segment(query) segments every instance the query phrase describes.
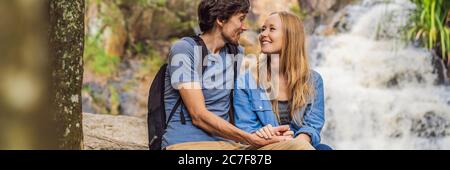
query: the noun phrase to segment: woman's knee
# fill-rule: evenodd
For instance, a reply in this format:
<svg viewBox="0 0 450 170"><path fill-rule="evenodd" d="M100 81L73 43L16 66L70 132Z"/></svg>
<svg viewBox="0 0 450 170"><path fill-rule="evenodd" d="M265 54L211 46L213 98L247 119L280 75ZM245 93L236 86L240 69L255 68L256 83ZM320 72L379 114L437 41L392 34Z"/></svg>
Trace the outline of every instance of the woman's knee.
<svg viewBox="0 0 450 170"><path fill-rule="evenodd" d="M294 139L295 140L291 140L289 143L290 148L292 148L292 150L315 150L315 148L308 142L304 140Z"/></svg>
<svg viewBox="0 0 450 170"><path fill-rule="evenodd" d="M325 144L319 144L313 147L317 150L333 150L331 147Z"/></svg>

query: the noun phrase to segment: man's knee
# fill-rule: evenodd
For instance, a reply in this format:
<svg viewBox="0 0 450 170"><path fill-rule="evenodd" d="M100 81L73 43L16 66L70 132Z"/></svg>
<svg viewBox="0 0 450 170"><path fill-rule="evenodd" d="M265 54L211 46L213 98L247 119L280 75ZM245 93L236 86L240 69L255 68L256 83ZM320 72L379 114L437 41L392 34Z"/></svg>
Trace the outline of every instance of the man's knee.
<svg viewBox="0 0 450 170"><path fill-rule="evenodd" d="M245 145L238 144L238 143L222 141L205 141L201 142L191 142L181 143L173 145L167 147L166 150L243 150L245 149Z"/></svg>

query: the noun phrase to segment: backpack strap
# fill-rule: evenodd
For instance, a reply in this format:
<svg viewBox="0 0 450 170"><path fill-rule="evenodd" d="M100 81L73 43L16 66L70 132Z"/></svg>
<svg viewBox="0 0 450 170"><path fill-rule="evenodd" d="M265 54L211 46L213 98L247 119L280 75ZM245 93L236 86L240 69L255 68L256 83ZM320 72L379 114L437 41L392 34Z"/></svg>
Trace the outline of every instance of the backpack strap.
<svg viewBox="0 0 450 170"><path fill-rule="evenodd" d="M165 128L163 129L166 129L168 124L174 115L176 110L180 107L182 101L180 96L177 100L176 104L174 106L171 111L168 119L165 125ZM182 116L182 122L184 125L185 123L184 116ZM184 119L184 123L183 122Z"/></svg>
<svg viewBox="0 0 450 170"><path fill-rule="evenodd" d="M202 38L198 35L196 36L192 36L191 38L195 41L197 45L202 47L202 57L200 62L202 65L202 74L204 73L207 67L207 64L204 63L205 61L206 56L209 54L207 47Z"/></svg>
<svg viewBox="0 0 450 170"><path fill-rule="evenodd" d="M234 73L233 77L234 79L233 83L235 83L236 83L237 79L237 62L236 58L238 54L238 47L239 46L228 43L227 42L226 46L228 50L232 55L233 53L233 65ZM229 111L230 123L234 125L235 120L234 119L234 109L233 105L234 101L234 84L231 90L230 99L230 109Z"/></svg>
<svg viewBox="0 0 450 170"><path fill-rule="evenodd" d="M206 57L208 54L208 50L205 43L204 42L199 35L195 36L191 36L191 38L195 41L197 45L202 47L202 55L200 63L202 64L202 76L205 71L207 67L207 66L204 62ZM179 96L176 103L172 109L169 116L169 119L167 120L166 127L167 129L167 126L170 121L178 108L181 106L182 102L181 96ZM181 111L180 114L181 123L184 125L186 124L186 120L183 111Z"/></svg>

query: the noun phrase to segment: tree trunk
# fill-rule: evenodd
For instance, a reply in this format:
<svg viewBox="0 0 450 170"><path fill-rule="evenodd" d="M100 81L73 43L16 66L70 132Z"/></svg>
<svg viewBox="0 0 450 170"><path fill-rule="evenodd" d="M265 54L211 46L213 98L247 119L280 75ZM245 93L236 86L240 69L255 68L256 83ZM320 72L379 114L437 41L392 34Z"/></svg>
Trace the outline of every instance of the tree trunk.
<svg viewBox="0 0 450 170"><path fill-rule="evenodd" d="M83 76L83 63L84 37L84 12L85 5L84 0L50 0L49 6L50 28L49 35L50 33L50 56L53 70L52 71L52 104L55 109L57 129L58 149L81 149L83 141L82 122L81 92Z"/></svg>

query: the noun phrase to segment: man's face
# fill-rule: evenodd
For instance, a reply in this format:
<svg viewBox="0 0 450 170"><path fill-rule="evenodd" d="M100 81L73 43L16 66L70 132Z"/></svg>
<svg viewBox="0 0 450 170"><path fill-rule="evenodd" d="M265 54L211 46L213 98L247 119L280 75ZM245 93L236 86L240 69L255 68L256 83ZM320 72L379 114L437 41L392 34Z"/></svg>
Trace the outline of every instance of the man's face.
<svg viewBox="0 0 450 170"><path fill-rule="evenodd" d="M239 13L234 15L224 22L222 31L222 35L227 42L237 45L239 43L240 35L245 31L248 29L244 22L246 18L247 14L243 13Z"/></svg>

